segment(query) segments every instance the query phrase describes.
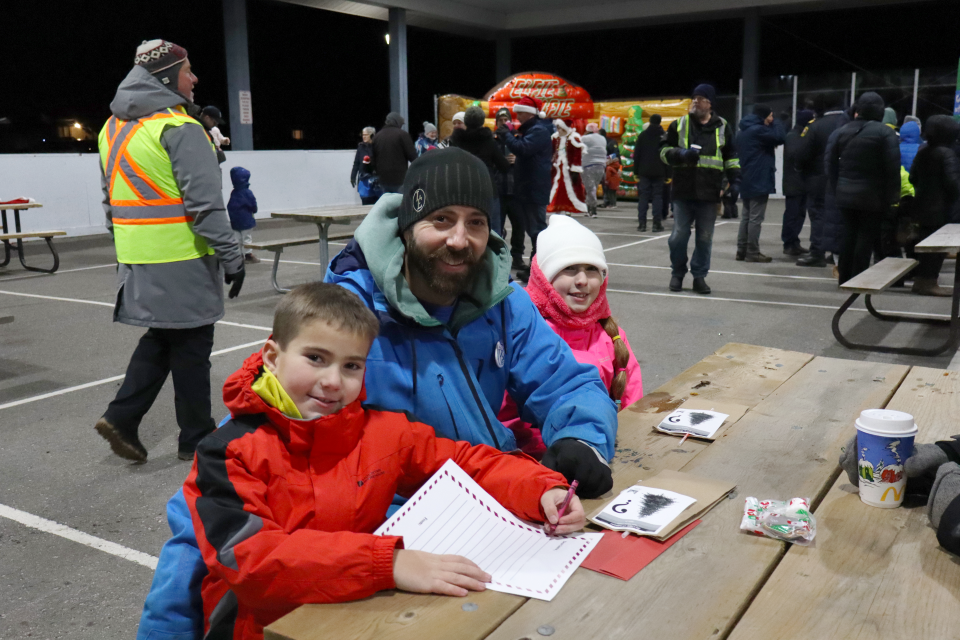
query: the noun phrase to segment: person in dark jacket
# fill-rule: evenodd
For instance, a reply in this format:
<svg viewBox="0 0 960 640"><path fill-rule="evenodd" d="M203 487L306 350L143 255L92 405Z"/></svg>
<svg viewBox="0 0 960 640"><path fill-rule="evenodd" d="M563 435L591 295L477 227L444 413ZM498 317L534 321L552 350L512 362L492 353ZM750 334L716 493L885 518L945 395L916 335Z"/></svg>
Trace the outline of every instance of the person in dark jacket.
<svg viewBox="0 0 960 640"><path fill-rule="evenodd" d="M900 152L896 131L880 122L884 115L883 99L875 92L867 92L858 99L855 120L843 126L829 143L825 155L825 165L828 181L828 189L834 193L844 224L843 242L840 250L839 285L869 268L871 256L880 236L882 222L900 198Z"/></svg>
<svg viewBox="0 0 960 640"><path fill-rule="evenodd" d="M912 164L920 146L921 140L921 130L920 125L916 122L906 120L900 130L900 142L901 164L908 172L911 171Z"/></svg>
<svg viewBox="0 0 960 640"><path fill-rule="evenodd" d="M496 173L507 173L511 167L510 163L501 152L492 132L484 126L485 114L479 106L471 106L465 113L465 129L455 129L450 140L450 146L460 148L479 158L487 168L490 174L492 183L496 184ZM503 228L499 203L499 198L495 198L489 210L490 228L496 233L502 236Z"/></svg>
<svg viewBox="0 0 960 640"><path fill-rule="evenodd" d="M634 152L634 172L638 179L638 231L644 232L647 230L646 215L648 204L652 204L653 232L663 231L662 219L664 182L668 167L660 160L660 147L666 134L661 125L661 116L653 113L649 119L649 124L637 137Z"/></svg>
<svg viewBox="0 0 960 640"><path fill-rule="evenodd" d="M248 232L256 226L255 214L258 210L256 198L249 186L251 172L245 168L237 166L230 169L230 176L233 187L227 206L231 227L237 234L239 244L244 254L244 261L248 263L260 263L259 259L251 249L244 246L252 241L252 235Z"/></svg>
<svg viewBox="0 0 960 640"><path fill-rule="evenodd" d="M785 132L781 121L776 119L771 108L764 104L756 104L751 114L742 119L739 125L740 132L737 139L737 152L741 165L740 194L744 202L743 213L739 227L736 259L751 262L771 262L772 258L760 252L759 239L769 195L776 191L775 184L776 164L775 149L784 143Z"/></svg>
<svg viewBox="0 0 960 640"><path fill-rule="evenodd" d="M935 115L928 119L926 125L927 144L918 151L910 173L910 181L916 191L911 215L919 225L919 241L927 237L950 221L950 215L960 199L960 162L952 148L960 133L960 125L948 115ZM913 273L913 292L923 295L950 296L953 290L938 286L938 277L946 254L919 253L915 255L920 263Z"/></svg>
<svg viewBox="0 0 960 640"><path fill-rule="evenodd" d="M385 119L385 125L373 140L371 160L373 168L379 176L381 189L386 193L398 193L403 183L407 171L408 163L417 159L417 153L413 142L409 134L401 128L404 123L403 117L395 112L390 112Z"/></svg>
<svg viewBox="0 0 960 640"><path fill-rule="evenodd" d="M829 138L832 133L848 122L849 118L840 104L832 104L821 117L818 117L805 128L796 147L795 163L803 178L806 191L806 206L811 225L809 255L796 260L797 266L826 267L826 251L839 251L839 247L827 246L828 240L825 234L825 227L828 223L827 216L827 195L824 156Z"/></svg>
<svg viewBox="0 0 960 640"><path fill-rule="evenodd" d="M785 205L781 233L784 254L791 256L798 257L808 252L802 245L799 237L806 215L806 190L802 176L796 164L796 155L802 133L814 116L813 110L799 110L796 115L796 124L786 136L784 144L782 190L785 200Z"/></svg>
<svg viewBox="0 0 960 640"><path fill-rule="evenodd" d="M513 166L516 156L510 152L505 143L505 137L499 132L502 127L509 133L513 128L511 111L505 107L501 107L496 114L496 130L494 138L502 155L512 164L508 172L498 172L495 177L497 189L500 200L501 219L506 218L511 222L511 232L510 239L512 262L512 268L516 270L522 270L526 268L523 258L525 229L523 218L523 212L514 194L514 173Z"/></svg>
<svg viewBox="0 0 960 640"><path fill-rule="evenodd" d="M507 148L517 157L514 169L514 194L524 213L524 224L532 245L531 256L536 253L536 240L540 232L546 228L546 208L550 201L552 156L553 156L552 134L538 115L543 103L538 99L525 96L513 108L516 118L521 123L516 135L505 127L498 128L498 134L502 137ZM525 272L517 275L522 279L529 274Z"/></svg>
<svg viewBox="0 0 960 640"><path fill-rule="evenodd" d="M362 140L358 146L351 172L351 186L356 189L359 187L361 182L373 175L371 157L372 159L372 142L376 132L375 127L369 126L362 130ZM365 196L361 195L361 200L364 205L375 203L379 196Z"/></svg>
<svg viewBox="0 0 960 640"><path fill-rule="evenodd" d="M716 206L720 201L723 177L725 173L735 194L739 191L740 165L736 155L733 131L726 120L711 111L715 98L715 90L711 85L702 84L695 88L689 113L669 125L660 158L674 168L672 192L674 207L675 224L668 242L672 267L672 275L669 287L671 291L680 291L687 268L687 247L692 228L696 223L696 240L690 267L693 277L693 291L705 295L712 292L705 279L709 270L714 226L716 219Z"/></svg>

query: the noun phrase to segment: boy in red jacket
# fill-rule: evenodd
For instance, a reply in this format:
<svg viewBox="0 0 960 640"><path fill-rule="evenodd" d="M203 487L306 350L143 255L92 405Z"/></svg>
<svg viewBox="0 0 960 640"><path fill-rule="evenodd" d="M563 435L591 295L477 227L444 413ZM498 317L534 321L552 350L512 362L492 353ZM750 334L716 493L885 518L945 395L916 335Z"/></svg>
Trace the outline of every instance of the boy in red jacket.
<svg viewBox="0 0 960 640"><path fill-rule="evenodd" d="M224 399L233 419L199 443L195 463L183 487L208 573L202 587L206 637L245 639L262 638L264 627L302 604L353 601L387 589L461 596L484 589L491 576L465 557L404 550L402 537L372 535L384 519L394 494L411 495L450 458L508 509L525 520L555 522L568 485L563 477L522 454L504 454L490 447L436 438L433 428L405 414L362 405L365 359L378 330L378 320L354 293L333 284L312 283L295 288L276 307L272 337L224 385ZM575 496L556 530L557 535L579 530L586 523L582 506Z"/></svg>
<svg viewBox="0 0 960 640"><path fill-rule="evenodd" d="M604 190L604 208L616 208L617 204L617 192L619 188L621 180L620 172L621 166L618 154L612 154L608 157L605 171Z"/></svg>

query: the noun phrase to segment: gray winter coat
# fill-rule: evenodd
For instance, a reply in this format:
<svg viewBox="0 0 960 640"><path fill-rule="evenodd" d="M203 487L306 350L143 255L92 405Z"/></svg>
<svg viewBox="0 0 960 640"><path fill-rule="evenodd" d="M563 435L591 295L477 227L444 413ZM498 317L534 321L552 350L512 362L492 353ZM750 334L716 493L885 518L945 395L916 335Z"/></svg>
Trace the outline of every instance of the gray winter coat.
<svg viewBox="0 0 960 640"><path fill-rule="evenodd" d="M236 233L231 229L222 196L222 176L216 157L202 126L169 127L161 136L161 144L167 152L187 211L194 217L193 231L203 237L215 255L175 262L155 264L119 264L114 321L145 327L184 329L210 325L224 316L224 301L222 264L227 273L236 273L243 268L243 259ZM140 66L135 66L121 83L110 106L112 113L121 120L135 120L178 105L190 106L185 98L166 87ZM107 230L113 235L112 215L108 187L101 163L101 182Z"/></svg>

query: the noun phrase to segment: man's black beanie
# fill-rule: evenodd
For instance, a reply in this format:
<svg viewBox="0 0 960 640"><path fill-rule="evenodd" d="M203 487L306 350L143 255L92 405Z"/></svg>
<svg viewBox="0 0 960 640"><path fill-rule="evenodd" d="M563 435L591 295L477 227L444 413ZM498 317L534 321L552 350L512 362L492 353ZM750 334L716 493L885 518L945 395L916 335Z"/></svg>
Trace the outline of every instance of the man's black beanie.
<svg viewBox="0 0 960 640"><path fill-rule="evenodd" d="M489 217L489 210L494 194L490 173L484 163L479 158L460 148L452 147L428 151L409 166L402 188L402 198L398 218L399 229L402 234L412 225L438 209L452 205L474 207Z"/></svg>
<svg viewBox="0 0 960 640"><path fill-rule="evenodd" d="M753 114L761 118L761 119L765 119L772 113L772 109L770 106L760 103L762 104L755 104L753 108Z"/></svg>

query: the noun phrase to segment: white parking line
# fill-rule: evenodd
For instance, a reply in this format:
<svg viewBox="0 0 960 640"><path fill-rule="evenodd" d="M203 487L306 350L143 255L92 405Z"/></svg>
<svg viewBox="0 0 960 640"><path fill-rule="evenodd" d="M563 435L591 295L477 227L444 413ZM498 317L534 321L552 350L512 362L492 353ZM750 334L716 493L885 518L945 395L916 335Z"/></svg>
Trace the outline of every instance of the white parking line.
<svg viewBox="0 0 960 640"><path fill-rule="evenodd" d="M694 294L637 291L629 290L606 289L610 293L615 293L679 298L700 301L724 301L742 303L766 305L810 308L831 310L835 312L841 305L821 305L805 303L728 298L709 295L705 296ZM949 319L949 315L886 310L877 309L881 313L896 314L927 318L942 318ZM866 308L852 308L848 311L867 312Z"/></svg>
<svg viewBox="0 0 960 640"><path fill-rule="evenodd" d="M0 410L2 410L35 402L85 389L110 383L123 379L126 375L119 375L78 385L15 401L10 402L0 405ZM211 357L263 344L265 340L258 340L233 347L222 349L211 353Z"/></svg>
<svg viewBox="0 0 960 640"><path fill-rule="evenodd" d="M709 273L714 274L714 273L732 275L758 277L765 277L795 279L836 282L836 278L828 277L803 276L760 273L746 272L724 271L711 269ZM672 267L649 265L637 265L622 263L608 263L608 266L668 270Z"/></svg>
<svg viewBox="0 0 960 640"><path fill-rule="evenodd" d="M0 290L0 294L43 299L58 301L63 301L104 306L113 308L115 304L111 303L89 300L31 294L25 293ZM216 324L268 331L272 331L271 327L232 322L231 321L220 320Z"/></svg>
<svg viewBox="0 0 960 640"><path fill-rule="evenodd" d="M31 528L55 535L139 564L152 570L156 569L158 562L158 558L142 552L102 539L53 521L4 505L0 504L0 516L13 520Z"/></svg>
<svg viewBox="0 0 960 640"><path fill-rule="evenodd" d="M0 282L14 281L33 278L45 277L67 273L110 267L116 267L116 263L111 264L101 265L69 269L60 269L56 272L52 274L47 273L19 274L5 274L9 277L0 278Z"/></svg>
<svg viewBox="0 0 960 640"><path fill-rule="evenodd" d="M670 237L670 233L665 233L662 235L656 236L635 242L626 244L604 249L604 252L606 252L629 247L660 239L666 239ZM714 227L717 227L732 223L728 221L723 222L717 222Z"/></svg>

